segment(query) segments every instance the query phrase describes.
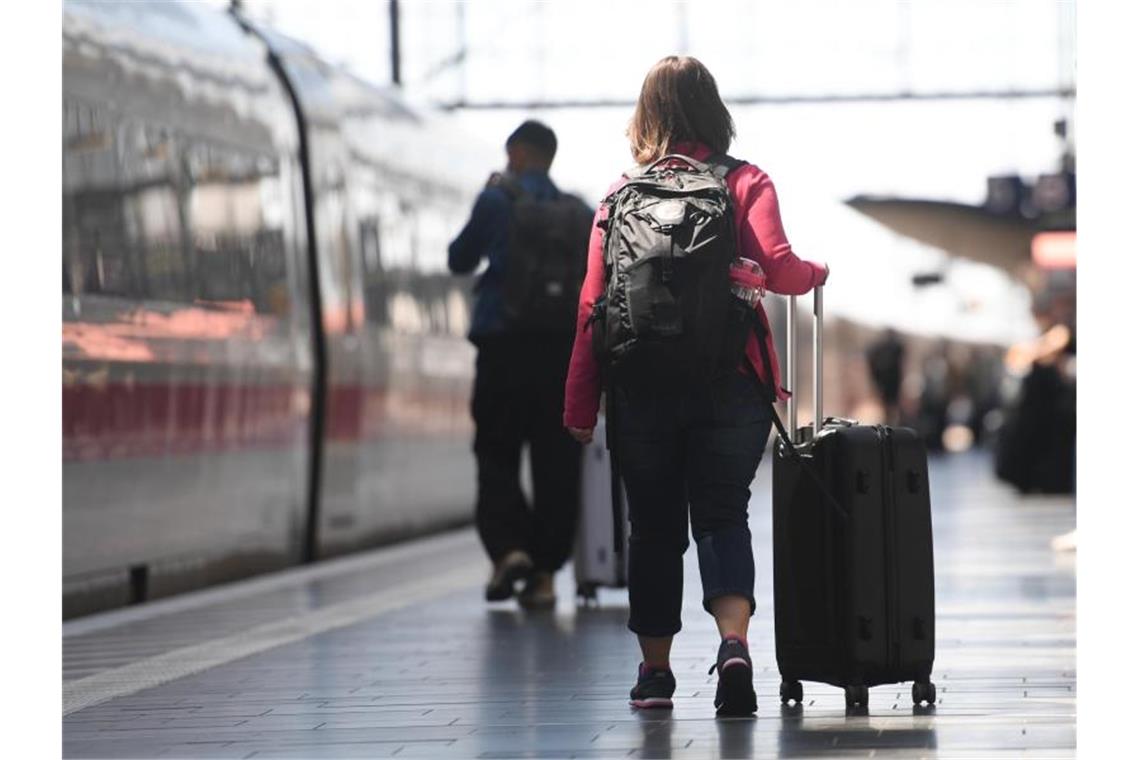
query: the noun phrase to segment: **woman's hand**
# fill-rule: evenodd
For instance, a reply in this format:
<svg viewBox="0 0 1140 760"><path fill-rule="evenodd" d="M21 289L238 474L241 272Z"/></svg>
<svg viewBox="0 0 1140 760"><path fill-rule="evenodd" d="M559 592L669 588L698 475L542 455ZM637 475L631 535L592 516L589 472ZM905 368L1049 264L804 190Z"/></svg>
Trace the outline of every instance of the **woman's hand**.
<svg viewBox="0 0 1140 760"><path fill-rule="evenodd" d="M572 437L581 444L587 444L591 442L593 438L593 427L589 428L583 428L567 427L567 430Z"/></svg>

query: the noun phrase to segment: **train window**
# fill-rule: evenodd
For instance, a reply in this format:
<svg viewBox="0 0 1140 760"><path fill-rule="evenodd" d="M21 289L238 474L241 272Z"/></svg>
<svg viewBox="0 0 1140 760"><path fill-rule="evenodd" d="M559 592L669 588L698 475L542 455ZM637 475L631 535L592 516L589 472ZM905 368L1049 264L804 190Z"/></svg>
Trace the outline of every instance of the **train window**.
<svg viewBox="0 0 1140 760"><path fill-rule="evenodd" d="M125 228L121 198L116 192L112 191L105 193L86 193L75 199L77 236L80 242L80 254L83 264L83 290L88 293L132 297L141 297L136 269L134 265Z"/></svg>
<svg viewBox="0 0 1140 760"><path fill-rule="evenodd" d="M134 249L138 251L139 269L146 295L150 300L185 301L190 297L189 272L192 262L184 239L180 205L181 185L176 161L175 136L165 127L138 124L124 130L123 171L127 178L124 202L128 229Z"/></svg>
<svg viewBox="0 0 1140 760"><path fill-rule="evenodd" d="M359 233L364 285L365 319L373 323L382 323L386 321L388 312L386 291L387 280L383 270L381 252L380 219L376 216L370 216L359 221Z"/></svg>
<svg viewBox="0 0 1140 760"><path fill-rule="evenodd" d="M127 231L123 205L123 177L116 157L122 126L110 113L101 108L77 101L64 99L63 172L64 240L70 242L63 250L67 272L65 286L72 292L141 297L142 274Z"/></svg>
<svg viewBox="0 0 1140 760"><path fill-rule="evenodd" d="M287 203L278 159L269 153L194 139L165 125L120 118L106 108L64 97L63 121L63 291L71 295L100 294L168 302L238 302L264 313L285 314L292 305L282 207Z"/></svg>
<svg viewBox="0 0 1140 760"><path fill-rule="evenodd" d="M375 276L381 274L381 259L379 231L380 227L379 220L375 215L361 220L359 224L360 240L363 268L367 280L371 280Z"/></svg>
<svg viewBox="0 0 1140 760"><path fill-rule="evenodd" d="M191 239L195 255L194 294L197 300L212 302L245 302L260 312L280 313L288 309L288 286L284 235L280 226L267 227L267 213L283 202L279 163L268 155L215 144L195 143L187 146L183 161L189 176L188 210L192 225Z"/></svg>
<svg viewBox="0 0 1140 760"><path fill-rule="evenodd" d="M256 311L281 315L290 309L290 296L284 234L282 230L278 229L262 229L256 235L253 242L253 262L252 266L253 288L253 303Z"/></svg>

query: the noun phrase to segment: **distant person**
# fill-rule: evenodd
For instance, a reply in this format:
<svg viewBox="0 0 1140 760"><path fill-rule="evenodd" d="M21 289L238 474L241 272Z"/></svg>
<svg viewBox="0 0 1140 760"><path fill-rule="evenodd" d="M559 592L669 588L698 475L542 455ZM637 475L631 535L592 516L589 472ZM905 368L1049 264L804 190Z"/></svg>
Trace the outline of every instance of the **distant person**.
<svg viewBox="0 0 1140 760"><path fill-rule="evenodd" d="M996 475L1023 493L1067 494L1075 492L1076 418L1076 358L1075 316L1058 312L1048 294L1039 294L1033 305L1033 315L1040 331L1038 338L1010 347L1005 362L1011 374L1021 378L1017 397L1007 411L1000 436L995 463Z"/></svg>
<svg viewBox="0 0 1140 760"><path fill-rule="evenodd" d="M934 452L942 452L944 448L944 434L948 425L949 415L949 408L953 390L953 370L950 358L950 343L946 340L940 340L936 346L924 359L921 366L922 385L918 401L918 412L914 427L922 437L928 450Z"/></svg>
<svg viewBox="0 0 1140 760"><path fill-rule="evenodd" d="M888 328L880 339L873 343L868 349L866 358L872 380L875 386L884 409L885 424L896 426L900 423L899 405L902 379L902 373L905 349L896 332L892 329Z"/></svg>
<svg viewBox="0 0 1140 760"><path fill-rule="evenodd" d="M565 425L583 443L592 440L606 371L607 422L628 497L630 528L628 564L629 627L638 637L642 658L630 697L633 707L671 707L675 683L669 660L673 637L681 628L683 564L689 518L698 553L705 610L713 616L722 639L716 658L718 685L714 705L720 714L749 714L757 709L746 631L755 608L752 540L748 523L749 488L760 462L772 424L772 398L788 398L779 385L776 356L770 334L762 345L754 331L745 332L735 344L726 333L701 334L721 308L741 309L728 301L730 262L740 255L758 263L773 293L802 294L827 280L827 267L797 258L785 236L772 180L758 167L726 156L736 129L709 70L695 58L670 56L654 65L645 79L627 132L637 168L626 173L641 178L668 153L707 163L710 171L678 175L695 168L676 158L658 164L676 170L676 176L653 175L682 189L698 182L706 189L706 198L680 203L665 198L655 206L602 204L597 213L578 311L579 324L566 385ZM695 375L655 372L658 349L662 363L669 352ZM641 335L659 335L657 347L647 342L640 359L617 357ZM712 220L722 218L718 199L726 192L732 225L721 233ZM714 263L685 265L683 259L715 246ZM762 304L742 306L767 326ZM632 194L641 186L626 177L611 187L611 193L628 184ZM638 260L629 253L648 243L655 246ZM624 262L624 279L613 280L617 257ZM666 338L672 333L685 336L673 345ZM591 349L594 342L602 346L602 359Z"/></svg>
<svg viewBox="0 0 1140 760"><path fill-rule="evenodd" d="M470 219L449 248L449 268L456 273L471 273L484 261L488 264L476 282L474 311L469 337L478 350L471 408L476 430L474 445L478 474L476 521L479 534L494 567L484 595L489 602L510 599L524 581L518 603L529 609L551 608L555 602L553 575L569 557L574 538L580 490L581 448L562 428L563 380L572 346L578 291L584 270L591 215L589 208L578 199L560 192L548 175L558 145L554 131L542 123L526 120L506 140L507 165L504 173L493 173L475 203ZM523 444L528 446L534 502L529 505L519 480Z"/></svg>

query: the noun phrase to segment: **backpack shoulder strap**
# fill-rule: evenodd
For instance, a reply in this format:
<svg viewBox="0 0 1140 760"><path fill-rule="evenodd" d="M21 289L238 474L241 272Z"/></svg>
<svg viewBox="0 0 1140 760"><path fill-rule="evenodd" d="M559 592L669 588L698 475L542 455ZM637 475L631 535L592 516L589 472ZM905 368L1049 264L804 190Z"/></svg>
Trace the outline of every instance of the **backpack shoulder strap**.
<svg viewBox="0 0 1140 760"><path fill-rule="evenodd" d="M746 164L746 161L733 157L725 153L710 155L706 161L712 173L722 180L726 180L728 175L740 167Z"/></svg>
<svg viewBox="0 0 1140 760"><path fill-rule="evenodd" d="M508 197L512 204L522 198L530 195L515 178L502 174L496 174L494 177L494 182L493 186L502 190Z"/></svg>

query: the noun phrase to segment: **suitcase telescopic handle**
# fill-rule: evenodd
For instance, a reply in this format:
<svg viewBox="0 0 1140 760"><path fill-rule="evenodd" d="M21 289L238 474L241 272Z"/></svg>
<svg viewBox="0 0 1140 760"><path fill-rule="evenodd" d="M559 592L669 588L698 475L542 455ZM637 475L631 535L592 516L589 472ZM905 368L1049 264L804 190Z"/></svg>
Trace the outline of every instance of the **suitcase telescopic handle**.
<svg viewBox="0 0 1140 760"><path fill-rule="evenodd" d="M813 416L812 437L818 435L822 428L822 417L823 399L822 394L823 286L816 286L813 291ZM798 353L797 348L797 297L792 295L787 297L787 340L788 386L792 392L787 408L789 423L794 433L797 429L797 419L798 405L796 389Z"/></svg>

